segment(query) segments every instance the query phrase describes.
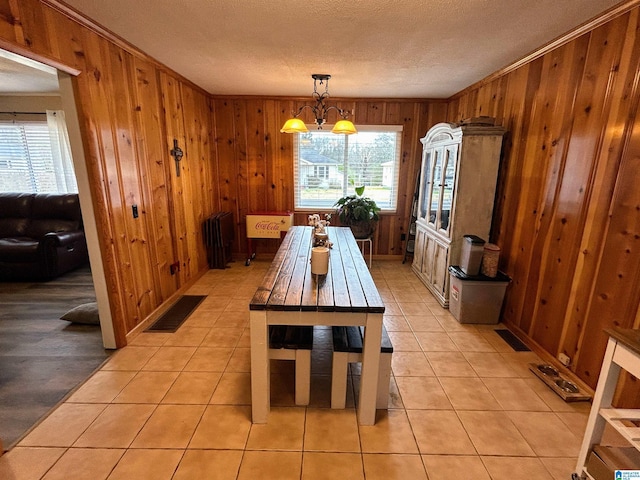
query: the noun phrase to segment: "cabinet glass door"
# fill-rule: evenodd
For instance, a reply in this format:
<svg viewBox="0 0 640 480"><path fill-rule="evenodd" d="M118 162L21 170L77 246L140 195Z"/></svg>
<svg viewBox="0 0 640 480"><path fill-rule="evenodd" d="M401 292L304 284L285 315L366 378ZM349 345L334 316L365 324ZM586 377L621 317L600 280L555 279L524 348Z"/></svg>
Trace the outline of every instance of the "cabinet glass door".
<svg viewBox="0 0 640 480"><path fill-rule="evenodd" d="M437 149L433 151L434 158L432 162L430 175L432 179L429 192L429 203L428 201L429 208L428 223L436 227L441 194L442 192L441 183L443 157L443 153L442 149Z"/></svg>
<svg viewBox="0 0 640 480"><path fill-rule="evenodd" d="M423 220L427 218L428 210L428 202L430 187L432 183L431 174L431 151L425 151L423 158L421 185L419 191L419 218L423 219Z"/></svg>
<svg viewBox="0 0 640 480"><path fill-rule="evenodd" d="M439 229L448 232L450 223L450 215L454 199L455 176L457 167L458 147L456 144L445 147L444 156L444 163L442 181L440 182L442 191L442 199L439 221Z"/></svg>

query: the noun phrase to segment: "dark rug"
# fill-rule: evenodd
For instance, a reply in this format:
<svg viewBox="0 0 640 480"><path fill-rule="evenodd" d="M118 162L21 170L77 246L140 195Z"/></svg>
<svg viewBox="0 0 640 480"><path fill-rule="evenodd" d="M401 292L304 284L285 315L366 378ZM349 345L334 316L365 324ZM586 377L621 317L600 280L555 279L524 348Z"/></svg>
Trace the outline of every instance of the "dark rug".
<svg viewBox="0 0 640 480"><path fill-rule="evenodd" d="M530 349L519 339L510 331L506 329L496 329L495 332L502 337L505 342L509 344L515 351L530 351Z"/></svg>
<svg viewBox="0 0 640 480"><path fill-rule="evenodd" d="M207 296L184 295L165 312L154 324L149 327L146 331L175 332L180 326L203 300Z"/></svg>

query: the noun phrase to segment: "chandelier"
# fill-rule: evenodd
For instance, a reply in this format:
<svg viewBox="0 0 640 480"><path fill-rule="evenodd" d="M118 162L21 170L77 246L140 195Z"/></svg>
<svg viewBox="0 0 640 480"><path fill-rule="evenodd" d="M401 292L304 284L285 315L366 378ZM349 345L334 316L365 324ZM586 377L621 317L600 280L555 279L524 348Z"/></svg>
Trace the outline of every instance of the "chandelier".
<svg viewBox="0 0 640 480"><path fill-rule="evenodd" d="M323 124L326 122L327 114L330 110L335 109L342 118L342 119L335 123L331 133L338 134L354 134L358 132L351 121L347 120L348 112L336 106L326 106L325 101L329 98L328 83L332 75L326 74L311 74L314 81L314 90L312 95L315 100L315 105L304 105L299 108L297 112L293 112L293 117L286 121L280 131L282 133L303 133L308 132L306 125L299 117L304 109L309 108L313 112L318 129L322 129ZM317 88L319 84L325 86L324 92L319 93Z"/></svg>

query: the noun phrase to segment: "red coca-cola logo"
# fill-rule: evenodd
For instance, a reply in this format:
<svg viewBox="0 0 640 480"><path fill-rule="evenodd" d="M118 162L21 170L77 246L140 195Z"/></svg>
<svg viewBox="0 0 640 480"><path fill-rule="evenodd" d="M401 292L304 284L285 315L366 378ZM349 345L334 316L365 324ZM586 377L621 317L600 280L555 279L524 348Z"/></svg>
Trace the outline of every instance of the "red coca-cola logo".
<svg viewBox="0 0 640 480"><path fill-rule="evenodd" d="M257 230L274 231L279 231L280 227L280 224L276 222L268 221L260 221L255 224L255 229Z"/></svg>

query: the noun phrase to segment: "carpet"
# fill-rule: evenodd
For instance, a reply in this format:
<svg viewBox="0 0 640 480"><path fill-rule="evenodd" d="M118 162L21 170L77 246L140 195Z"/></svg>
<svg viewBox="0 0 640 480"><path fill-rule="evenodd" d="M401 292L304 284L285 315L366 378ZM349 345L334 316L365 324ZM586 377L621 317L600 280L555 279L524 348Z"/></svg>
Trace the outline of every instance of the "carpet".
<svg viewBox="0 0 640 480"><path fill-rule="evenodd" d="M207 296L184 295L175 303L145 331L151 332L175 332L180 326L206 297Z"/></svg>

